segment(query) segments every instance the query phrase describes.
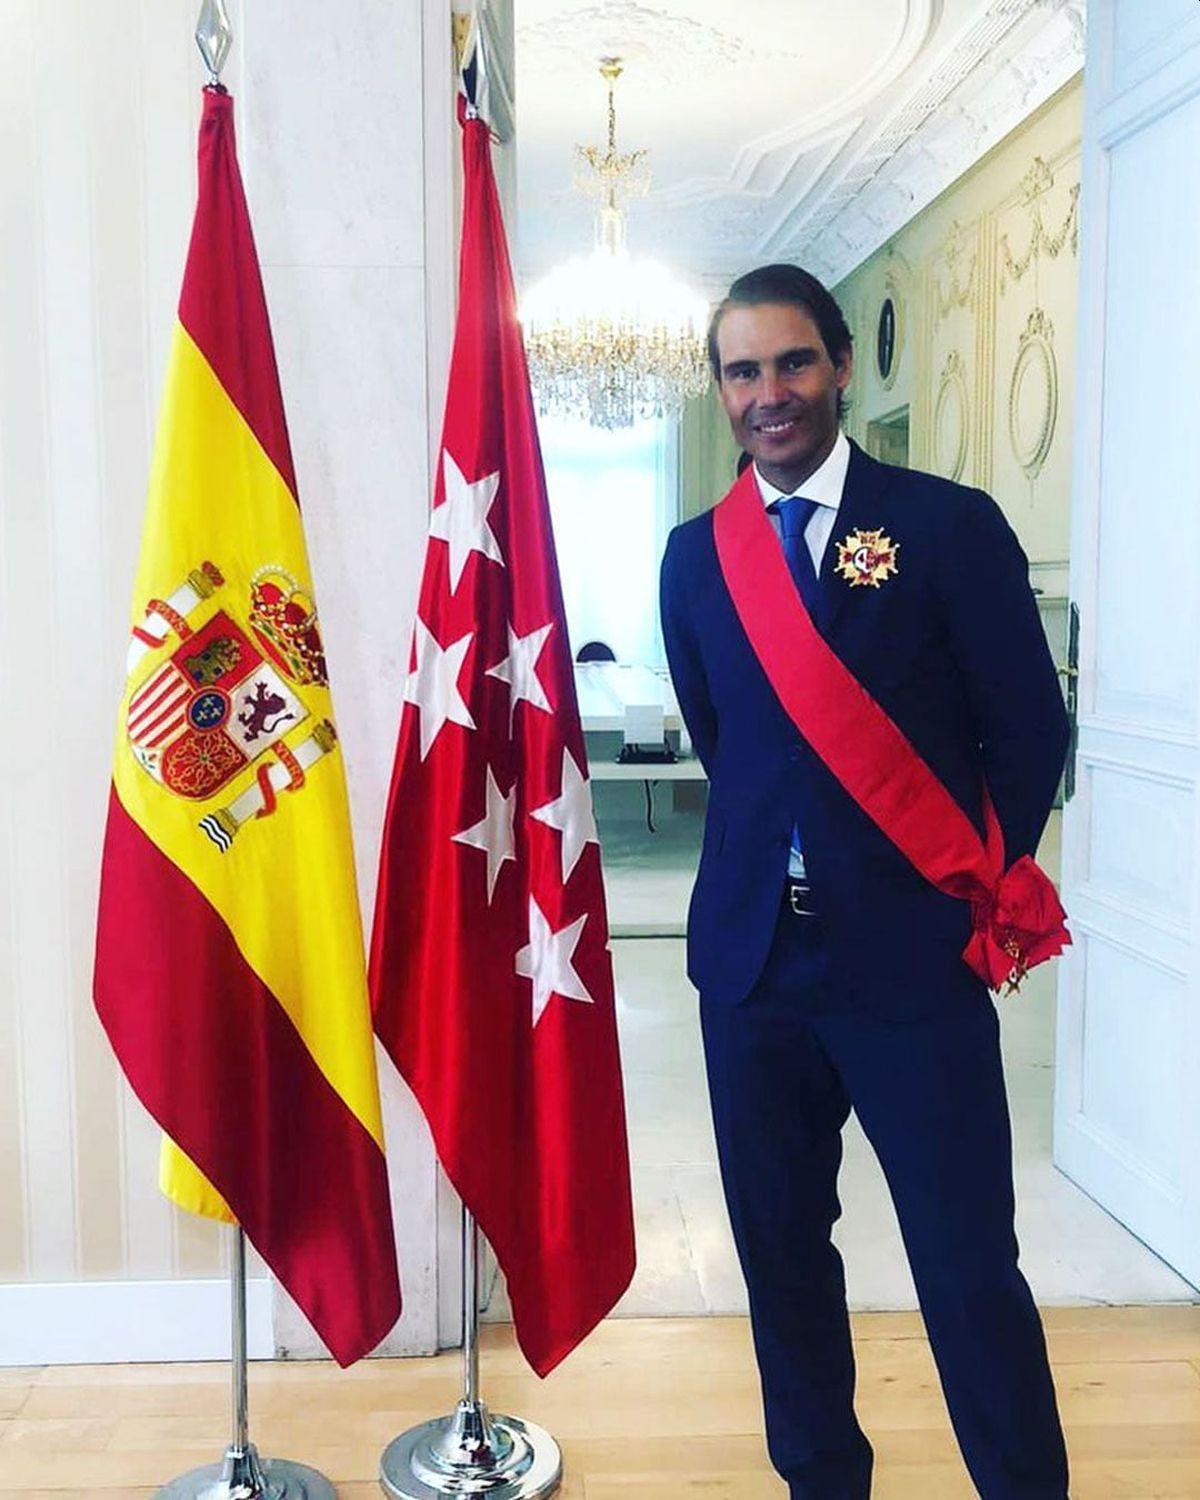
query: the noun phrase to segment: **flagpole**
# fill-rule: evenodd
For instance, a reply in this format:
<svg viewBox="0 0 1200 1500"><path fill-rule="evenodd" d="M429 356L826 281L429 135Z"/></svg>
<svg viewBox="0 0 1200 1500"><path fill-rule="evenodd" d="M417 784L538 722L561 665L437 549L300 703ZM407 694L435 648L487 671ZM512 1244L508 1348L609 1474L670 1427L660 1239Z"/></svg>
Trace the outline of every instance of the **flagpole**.
<svg viewBox="0 0 1200 1500"><path fill-rule="evenodd" d="M286 1460L262 1460L248 1433L248 1382L245 1237L240 1225L232 1231L231 1275L232 1375L232 1436L223 1460L188 1471L159 1489L155 1500L272 1500L336 1500L335 1488L321 1473L307 1466Z"/></svg>
<svg viewBox="0 0 1200 1500"><path fill-rule="evenodd" d="M453 1414L425 1422L401 1434L385 1449L380 1462L380 1487L395 1500L432 1500L439 1496L468 1494L489 1496L491 1500L539 1500L558 1491L562 1474L561 1452L553 1437L542 1428L516 1418L491 1413L479 1394L478 1233L475 1219L464 1204L462 1211L462 1309L463 1394Z"/></svg>
<svg viewBox="0 0 1200 1500"><path fill-rule="evenodd" d="M311 1467L285 1460L262 1460L249 1437L246 1266L246 1240L241 1224L233 1226L231 1244L231 1438L223 1459L179 1475L158 1490L155 1500L263 1500L337 1500L331 1481ZM194 35L205 64L211 87L220 87L220 75L232 43L232 31L224 0L203 0Z"/></svg>

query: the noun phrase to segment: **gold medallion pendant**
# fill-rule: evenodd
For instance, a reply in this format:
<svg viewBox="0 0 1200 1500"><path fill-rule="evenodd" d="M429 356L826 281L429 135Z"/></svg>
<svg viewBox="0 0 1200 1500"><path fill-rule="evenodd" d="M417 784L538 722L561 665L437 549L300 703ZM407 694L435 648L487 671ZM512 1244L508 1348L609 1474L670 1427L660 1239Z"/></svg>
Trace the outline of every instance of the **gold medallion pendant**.
<svg viewBox="0 0 1200 1500"><path fill-rule="evenodd" d="M850 533L844 541L838 544L838 572L854 586L871 586L877 588L888 578L898 572L896 558L899 548L882 530L857 530Z"/></svg>

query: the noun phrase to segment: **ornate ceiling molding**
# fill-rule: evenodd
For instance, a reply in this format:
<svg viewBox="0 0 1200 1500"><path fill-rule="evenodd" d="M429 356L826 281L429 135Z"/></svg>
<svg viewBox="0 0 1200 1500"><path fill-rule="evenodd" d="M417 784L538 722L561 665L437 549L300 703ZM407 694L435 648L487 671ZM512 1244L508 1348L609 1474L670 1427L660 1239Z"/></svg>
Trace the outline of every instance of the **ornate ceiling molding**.
<svg viewBox="0 0 1200 1500"><path fill-rule="evenodd" d="M911 93L804 218L802 227L788 244L771 247L798 259L831 283L841 280L1083 67L1083 0L991 0Z"/></svg>
<svg viewBox="0 0 1200 1500"><path fill-rule="evenodd" d="M618 53L626 63L650 63L657 74L674 83L695 80L700 69L718 68L753 61L762 51L729 31L664 8L643 4L638 0L596 0L591 5L567 7L539 21L517 26L516 43L532 77L558 72L565 66L590 77L599 57ZM773 52L775 57L800 58L798 51Z"/></svg>
<svg viewBox="0 0 1200 1500"><path fill-rule="evenodd" d="M738 146L728 170L658 180L631 222L631 242L638 251L685 262L692 277L716 288L749 265L769 259L794 259L836 285L1082 67L1084 0L904 0L871 68L827 106ZM701 109L718 108L754 77L754 65L765 55L750 28L708 6L689 15L677 0L591 0L580 6L564 6L517 29L519 56L531 88L539 74L591 75L598 55L616 49L646 78L650 72ZM535 201L548 226L543 236L532 214L522 223L521 270L534 275L559 254L566 219L587 223L569 192L539 187ZM796 31L782 24L772 39L771 58L803 57ZM687 112L681 111L679 129L687 132Z"/></svg>

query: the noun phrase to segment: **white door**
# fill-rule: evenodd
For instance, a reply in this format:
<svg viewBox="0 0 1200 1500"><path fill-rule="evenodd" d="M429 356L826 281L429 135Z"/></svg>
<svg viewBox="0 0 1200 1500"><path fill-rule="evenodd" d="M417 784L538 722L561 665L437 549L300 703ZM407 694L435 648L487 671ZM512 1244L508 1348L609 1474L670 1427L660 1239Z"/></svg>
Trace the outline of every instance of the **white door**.
<svg viewBox="0 0 1200 1500"><path fill-rule="evenodd" d="M1200 216L1200 5L1194 0L1090 0L1086 64L1078 391L1070 585L1081 623L1076 791L1065 810L1063 885L1075 943L1062 965L1059 988L1054 1153L1058 1166L1193 1284L1200 1285L1200 812Z"/></svg>

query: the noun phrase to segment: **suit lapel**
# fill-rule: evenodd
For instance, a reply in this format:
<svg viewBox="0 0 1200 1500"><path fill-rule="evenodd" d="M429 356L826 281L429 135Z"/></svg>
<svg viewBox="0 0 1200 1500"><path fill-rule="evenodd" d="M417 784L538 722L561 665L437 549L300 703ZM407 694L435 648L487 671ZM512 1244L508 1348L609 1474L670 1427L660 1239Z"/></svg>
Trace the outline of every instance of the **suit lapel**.
<svg viewBox="0 0 1200 1500"><path fill-rule="evenodd" d="M887 485L887 468L869 456L851 439L851 455L841 501L832 532L823 555L819 575L819 605L815 622L827 641L832 638L838 620L853 586L837 572L838 547L854 530L879 528L885 522L880 510L880 498Z"/></svg>

